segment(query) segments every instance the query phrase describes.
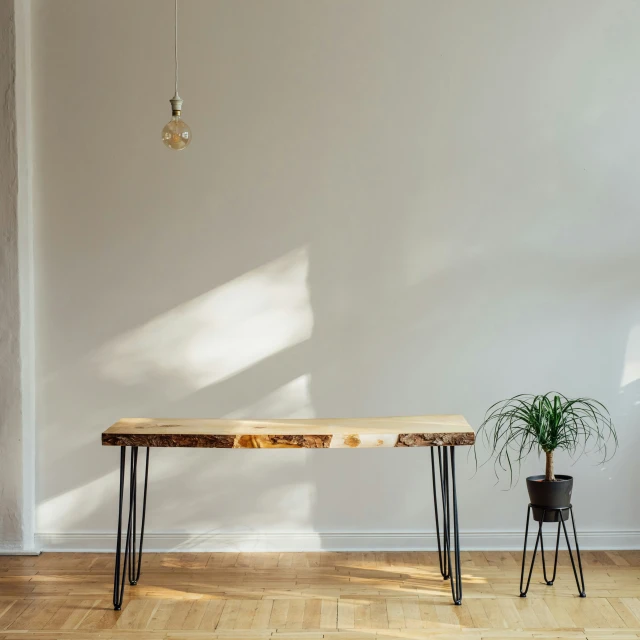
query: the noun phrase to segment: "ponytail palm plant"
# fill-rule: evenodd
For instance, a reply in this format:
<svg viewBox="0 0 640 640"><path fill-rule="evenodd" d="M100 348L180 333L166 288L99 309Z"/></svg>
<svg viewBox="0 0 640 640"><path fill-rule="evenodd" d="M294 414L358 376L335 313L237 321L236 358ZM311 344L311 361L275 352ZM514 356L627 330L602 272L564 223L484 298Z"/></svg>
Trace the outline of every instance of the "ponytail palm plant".
<svg viewBox="0 0 640 640"><path fill-rule="evenodd" d="M567 451L570 456L593 452L599 455L601 464L611 458L618 444L616 432L607 409L598 401L587 398L571 399L554 391L541 395L518 395L495 404L490 407L477 434L488 446L495 461L496 476L500 470L509 472L511 487L514 483L514 466L519 468L523 460L533 451L546 456L545 481L552 482L556 480L554 473L554 454L556 450Z"/></svg>

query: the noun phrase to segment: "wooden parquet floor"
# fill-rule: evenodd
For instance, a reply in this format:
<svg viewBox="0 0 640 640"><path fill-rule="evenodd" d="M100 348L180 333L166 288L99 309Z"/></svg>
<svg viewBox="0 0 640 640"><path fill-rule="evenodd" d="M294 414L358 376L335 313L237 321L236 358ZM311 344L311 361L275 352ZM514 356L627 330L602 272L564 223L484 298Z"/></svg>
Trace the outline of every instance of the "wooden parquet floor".
<svg viewBox="0 0 640 640"><path fill-rule="evenodd" d="M538 561L527 599L518 597L520 554L508 552L463 552L464 597L462 606L452 605L449 583L440 578L436 553L190 553L144 554L141 582L132 588L127 584L122 612L113 611L111 602L113 559L112 554L45 553L38 557L0 557L0 640L69 640L73 639L202 640L211 638L234 640L297 639L361 640L479 638L566 638L571 639L640 638L640 551L583 552L588 598L579 599L567 554L561 554L555 586L544 586Z"/></svg>

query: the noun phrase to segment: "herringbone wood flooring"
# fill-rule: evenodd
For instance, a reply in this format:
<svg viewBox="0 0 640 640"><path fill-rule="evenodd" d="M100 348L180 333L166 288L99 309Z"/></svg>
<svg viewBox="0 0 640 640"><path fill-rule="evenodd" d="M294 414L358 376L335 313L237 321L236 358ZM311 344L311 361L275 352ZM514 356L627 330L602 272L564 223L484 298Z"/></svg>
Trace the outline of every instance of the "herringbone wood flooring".
<svg viewBox="0 0 640 640"><path fill-rule="evenodd" d="M640 551L583 552L588 598L578 599L568 556L562 553L555 586L543 585L538 563L527 599L517 597L521 554L508 552L463 552L464 601L461 607L452 605L449 584L441 579L435 553L189 553L145 554L140 584L126 587L123 611L113 612L111 601L113 558L112 554L46 553L38 557L0 557L0 640L33 639L48 640L134 637L138 640L189 640L215 638L262 640L272 638L375 640L437 638L595 638L640 638Z"/></svg>

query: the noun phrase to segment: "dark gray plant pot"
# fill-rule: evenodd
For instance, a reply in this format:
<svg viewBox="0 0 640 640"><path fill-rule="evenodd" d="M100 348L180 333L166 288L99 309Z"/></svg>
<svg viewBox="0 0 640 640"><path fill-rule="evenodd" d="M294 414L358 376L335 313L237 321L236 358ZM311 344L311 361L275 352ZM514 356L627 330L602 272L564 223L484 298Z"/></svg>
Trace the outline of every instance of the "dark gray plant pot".
<svg viewBox="0 0 640 640"><path fill-rule="evenodd" d="M534 520L541 521L544 510L539 507L569 507L571 504L571 499L573 484L573 477L564 475L555 475L556 480L551 482L544 480L545 475L538 475L527 477L527 487L531 504L536 505L533 509ZM563 520L567 520L570 511L566 510L564 511L552 511L545 513L544 522L559 522L558 514L562 514Z"/></svg>

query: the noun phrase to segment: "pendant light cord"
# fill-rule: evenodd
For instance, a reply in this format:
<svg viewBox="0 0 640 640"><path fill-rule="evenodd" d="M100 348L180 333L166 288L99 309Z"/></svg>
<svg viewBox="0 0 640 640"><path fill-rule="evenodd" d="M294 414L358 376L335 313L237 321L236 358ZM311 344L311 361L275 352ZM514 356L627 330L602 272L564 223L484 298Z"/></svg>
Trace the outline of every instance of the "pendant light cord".
<svg viewBox="0 0 640 640"><path fill-rule="evenodd" d="M175 24L174 43L175 47L174 48L175 72L175 96L178 96L178 0L175 0L175 19L174 26Z"/></svg>

